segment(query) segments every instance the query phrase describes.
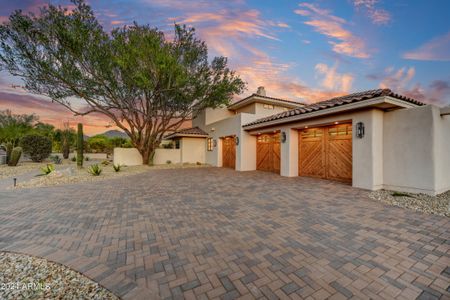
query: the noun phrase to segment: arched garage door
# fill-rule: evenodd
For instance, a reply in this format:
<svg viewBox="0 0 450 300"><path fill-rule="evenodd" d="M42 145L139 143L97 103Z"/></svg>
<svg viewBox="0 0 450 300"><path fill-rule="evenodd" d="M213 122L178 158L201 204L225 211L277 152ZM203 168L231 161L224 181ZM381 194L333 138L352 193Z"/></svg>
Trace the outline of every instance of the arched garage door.
<svg viewBox="0 0 450 300"><path fill-rule="evenodd" d="M280 174L280 133L274 133L272 134L263 134L258 136L257 141L257 170L267 171L274 172Z"/></svg>
<svg viewBox="0 0 450 300"><path fill-rule="evenodd" d="M347 182L351 182L352 178L352 123L331 126L303 129L299 131L299 176L308 176Z"/></svg>

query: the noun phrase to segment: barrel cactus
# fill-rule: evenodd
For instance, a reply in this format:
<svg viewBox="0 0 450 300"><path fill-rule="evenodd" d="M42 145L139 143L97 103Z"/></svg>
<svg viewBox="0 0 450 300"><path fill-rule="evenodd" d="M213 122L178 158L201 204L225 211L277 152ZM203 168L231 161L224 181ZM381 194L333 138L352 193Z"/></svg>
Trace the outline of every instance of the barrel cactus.
<svg viewBox="0 0 450 300"><path fill-rule="evenodd" d="M17 166L18 163L22 154L22 148L20 147L15 147L11 152L11 156L8 163L9 166Z"/></svg>

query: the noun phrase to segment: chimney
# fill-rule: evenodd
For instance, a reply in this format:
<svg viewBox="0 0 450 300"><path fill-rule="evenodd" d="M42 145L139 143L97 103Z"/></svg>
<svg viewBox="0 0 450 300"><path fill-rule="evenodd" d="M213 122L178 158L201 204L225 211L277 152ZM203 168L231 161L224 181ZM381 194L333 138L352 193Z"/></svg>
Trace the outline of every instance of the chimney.
<svg viewBox="0 0 450 300"><path fill-rule="evenodd" d="M264 86L259 86L261 87L258 87L256 94L262 96L266 96L266 92Z"/></svg>

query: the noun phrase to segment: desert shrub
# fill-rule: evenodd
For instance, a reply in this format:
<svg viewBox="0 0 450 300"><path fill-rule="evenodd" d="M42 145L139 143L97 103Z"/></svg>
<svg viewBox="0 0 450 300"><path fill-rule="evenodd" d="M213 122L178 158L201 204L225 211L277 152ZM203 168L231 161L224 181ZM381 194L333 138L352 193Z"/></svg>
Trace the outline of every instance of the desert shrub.
<svg viewBox="0 0 450 300"><path fill-rule="evenodd" d="M92 165L88 168L88 172L92 175L94 176L98 176L102 173L102 169L98 164L94 164Z"/></svg>
<svg viewBox="0 0 450 300"><path fill-rule="evenodd" d="M73 156L71 159L72 162L76 162L77 160L76 156Z"/></svg>
<svg viewBox="0 0 450 300"><path fill-rule="evenodd" d="M87 155L85 158L85 161L89 161L90 159Z"/></svg>
<svg viewBox="0 0 450 300"><path fill-rule="evenodd" d="M51 164L47 164L46 166L41 168L42 175L47 175L51 173L55 170L55 167Z"/></svg>
<svg viewBox="0 0 450 300"><path fill-rule="evenodd" d="M50 158L51 161L56 164L61 164L62 162L61 156L60 158L58 155L51 155Z"/></svg>
<svg viewBox="0 0 450 300"><path fill-rule="evenodd" d="M119 165L113 165L113 168L115 172L120 172L121 168L121 165L117 164Z"/></svg>
<svg viewBox="0 0 450 300"><path fill-rule="evenodd" d="M26 135L21 139L20 144L22 148L24 153L30 157L32 161L36 162L40 162L49 157L51 153L52 149L52 143L51 139L45 136L37 135Z"/></svg>
<svg viewBox="0 0 450 300"><path fill-rule="evenodd" d="M14 147L11 152L11 156L8 163L9 166L17 166L18 163L22 154L22 148L20 147Z"/></svg>
<svg viewBox="0 0 450 300"><path fill-rule="evenodd" d="M197 161L196 164L197 165L202 165L202 163Z"/></svg>
<svg viewBox="0 0 450 300"><path fill-rule="evenodd" d="M12 142L7 142L4 146L4 147L6 151L6 163L9 164L9 161L11 157L12 151L14 147Z"/></svg>
<svg viewBox="0 0 450 300"><path fill-rule="evenodd" d="M107 136L103 135L95 135L97 136L90 137L88 140L88 145L91 152L96 153L108 153L112 152L113 147L111 142L109 138Z"/></svg>
<svg viewBox="0 0 450 300"><path fill-rule="evenodd" d="M167 164L171 164L172 163L171 160L167 160L166 163Z"/></svg>
<svg viewBox="0 0 450 300"><path fill-rule="evenodd" d="M102 165L105 165L106 166L110 164L111 163L107 160L103 160L105 161L102 161Z"/></svg>

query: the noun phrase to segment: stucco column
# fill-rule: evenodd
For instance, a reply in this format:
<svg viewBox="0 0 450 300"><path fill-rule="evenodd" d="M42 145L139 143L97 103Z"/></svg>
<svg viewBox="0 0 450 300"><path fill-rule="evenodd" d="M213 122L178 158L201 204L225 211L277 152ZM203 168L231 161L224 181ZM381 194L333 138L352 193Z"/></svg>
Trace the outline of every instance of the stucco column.
<svg viewBox="0 0 450 300"><path fill-rule="evenodd" d="M287 177L294 177L298 176L298 129L293 129L287 128L281 130L281 134L286 133L286 140L284 143L280 142L281 148L281 166L280 175Z"/></svg>
<svg viewBox="0 0 450 300"><path fill-rule="evenodd" d="M251 171L256 170L256 136L253 136L246 132L242 130L239 136L239 144L236 148L236 171Z"/></svg>
<svg viewBox="0 0 450 300"><path fill-rule="evenodd" d="M383 187L383 112L380 110L371 110L355 114L353 121L353 135L352 139L353 163L352 186L365 189L376 190ZM356 138L356 124L359 122L363 122L365 129L365 133L363 138Z"/></svg>

